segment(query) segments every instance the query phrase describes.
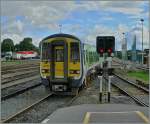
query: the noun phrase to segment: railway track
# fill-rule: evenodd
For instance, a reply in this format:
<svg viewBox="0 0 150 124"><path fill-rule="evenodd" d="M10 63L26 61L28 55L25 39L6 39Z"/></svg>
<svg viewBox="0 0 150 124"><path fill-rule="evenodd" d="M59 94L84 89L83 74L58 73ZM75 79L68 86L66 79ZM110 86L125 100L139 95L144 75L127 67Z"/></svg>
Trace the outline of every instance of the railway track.
<svg viewBox="0 0 150 124"><path fill-rule="evenodd" d="M24 92L37 87L43 84L39 83L38 83L33 85L32 85L28 87L18 90L14 92L12 92L9 94L2 96L1 95L1 100L5 100L12 97L22 93L24 93Z"/></svg>
<svg viewBox="0 0 150 124"><path fill-rule="evenodd" d="M1 81L2 84L11 83L13 81L21 79L28 77L30 77L38 74L39 72L39 70L33 70L24 72L23 71L15 74L16 73L9 75L5 76L5 78L2 74L2 83Z"/></svg>
<svg viewBox="0 0 150 124"><path fill-rule="evenodd" d="M31 76L31 75L25 78L25 77L18 80L15 80L10 83L6 83L1 85L1 90L5 90L4 89L12 87L18 85L26 83L26 82L34 80L39 78L40 76L36 74L36 75Z"/></svg>
<svg viewBox="0 0 150 124"><path fill-rule="evenodd" d="M25 117L24 114L29 113L27 112L33 109L41 103L42 105L42 102L47 101L45 100L51 99L52 102L53 100L53 96L56 97L54 93L49 93L48 95L44 97L39 100L34 102L34 103L27 107L23 109L22 109L14 114L8 117L4 120L2 120L2 123L8 123L12 121L16 118L18 117L21 118L18 116ZM82 91L77 95L75 96L70 98L70 99L66 101L64 105L61 105L61 107L71 106L72 103L80 96L83 91ZM61 98L62 100L64 99L62 98Z"/></svg>
<svg viewBox="0 0 150 124"><path fill-rule="evenodd" d="M42 102L43 101L49 98L49 97L53 95L52 93L49 94L46 96L35 102L29 106L12 115L8 117L6 118L8 119L2 120L2 123L8 123L9 122L21 114L22 114L31 109L35 106Z"/></svg>
<svg viewBox="0 0 150 124"><path fill-rule="evenodd" d="M39 74L39 68L38 66L34 66L34 64L32 68L31 64L29 67L29 64L26 68L26 65L24 68L24 66L20 68L13 69L7 70L10 72L8 73L2 74L1 81L2 79L1 85L2 83L1 88L2 89L3 89L14 86L19 84L24 83L28 81L30 81L40 77Z"/></svg>
<svg viewBox="0 0 150 124"><path fill-rule="evenodd" d="M136 66L136 68L146 71L149 71L149 67Z"/></svg>
<svg viewBox="0 0 150 124"><path fill-rule="evenodd" d="M135 64L135 68L146 71L149 71L149 67L142 66ZM118 64L122 66L122 62L114 61L113 59L113 62ZM132 63L132 65L133 65L133 64Z"/></svg>
<svg viewBox="0 0 150 124"><path fill-rule="evenodd" d="M31 63L29 64L22 64L18 65L6 66L2 66L1 68L2 72L11 70L15 69L24 68L32 67L39 66L39 63Z"/></svg>
<svg viewBox="0 0 150 124"><path fill-rule="evenodd" d="M114 78L112 80L112 85L116 87L117 88L126 95L130 97L136 102L140 105L147 107L149 107L149 91L146 89L138 85L135 85L134 83L127 81L124 79L122 79L122 78L115 75L114 74Z"/></svg>
<svg viewBox="0 0 150 124"><path fill-rule="evenodd" d="M146 92L147 93L149 93L149 89L137 84L125 79L122 77L114 73L113 72L114 75L122 80L125 80L123 81L127 82L132 85Z"/></svg>
<svg viewBox="0 0 150 124"><path fill-rule="evenodd" d="M2 70L1 73L3 75L9 74L10 73L14 73L22 71L25 71L33 69L38 69L39 67L39 65L35 65L31 66L32 65L25 67L27 66L25 66L18 68L10 69L6 70Z"/></svg>

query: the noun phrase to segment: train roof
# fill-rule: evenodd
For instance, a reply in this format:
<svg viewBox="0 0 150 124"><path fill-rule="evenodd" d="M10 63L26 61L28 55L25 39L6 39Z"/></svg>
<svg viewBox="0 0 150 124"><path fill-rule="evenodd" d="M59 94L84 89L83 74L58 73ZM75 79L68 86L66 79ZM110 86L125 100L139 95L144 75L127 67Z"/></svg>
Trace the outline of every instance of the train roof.
<svg viewBox="0 0 150 124"><path fill-rule="evenodd" d="M47 37L42 40L43 41L51 38L58 37L62 37L71 38L77 40L81 41L80 40L80 39L74 36L69 34L60 33L58 34L54 34Z"/></svg>

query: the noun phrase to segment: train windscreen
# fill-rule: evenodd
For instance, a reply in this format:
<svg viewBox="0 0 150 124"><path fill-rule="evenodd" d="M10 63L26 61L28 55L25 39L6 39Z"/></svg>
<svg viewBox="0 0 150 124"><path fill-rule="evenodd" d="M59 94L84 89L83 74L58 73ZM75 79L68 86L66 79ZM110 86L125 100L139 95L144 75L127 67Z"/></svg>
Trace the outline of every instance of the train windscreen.
<svg viewBox="0 0 150 124"><path fill-rule="evenodd" d="M70 46L71 50L70 48L71 52L71 58L70 56L71 60L72 61L80 61L79 48L79 43L71 43Z"/></svg>
<svg viewBox="0 0 150 124"><path fill-rule="evenodd" d="M41 59L44 60L48 60L48 43L43 43L42 46L42 55Z"/></svg>

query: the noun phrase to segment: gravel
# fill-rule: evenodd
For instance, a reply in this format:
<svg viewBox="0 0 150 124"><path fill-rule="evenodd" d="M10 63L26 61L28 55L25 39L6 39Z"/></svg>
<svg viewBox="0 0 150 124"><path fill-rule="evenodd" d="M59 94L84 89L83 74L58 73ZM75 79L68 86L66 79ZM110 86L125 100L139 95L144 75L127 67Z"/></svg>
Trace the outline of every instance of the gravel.
<svg viewBox="0 0 150 124"><path fill-rule="evenodd" d="M67 103L73 98L69 96L54 96L52 97L51 97L37 105L25 113L20 115L10 122L13 123L39 123L45 119L45 118L51 114L56 110L59 108L66 107ZM24 93L5 101L2 101L2 108L1 112L2 116L2 119L9 115L10 115L36 101L43 97L43 96L47 94L44 87L42 86L38 88L36 88L34 89ZM99 82L97 78L91 83L91 86L85 90L81 91L80 95L74 100L70 106L85 104L104 104L107 103L107 92L103 92L103 102L101 103L99 101ZM120 93L120 91L114 87L112 87L112 89L110 101L111 104L135 104L137 105L131 98ZM106 80L104 80L103 91L104 91L107 89Z"/></svg>
<svg viewBox="0 0 150 124"><path fill-rule="evenodd" d="M18 116L18 117L11 121L11 123L38 123L42 122L45 118L51 114L56 110L59 108L61 108L65 106L68 101L70 101L71 97L61 96L53 96L49 98L36 106L31 109L27 112Z"/></svg>
<svg viewBox="0 0 150 124"><path fill-rule="evenodd" d="M7 99L3 101L1 101L1 117L2 119L6 119L9 116L14 114L24 108L30 105L36 101L37 101L47 95L47 91L46 93L44 86L40 86L38 87L37 87L28 91L27 91L22 94L20 94L14 97Z"/></svg>
<svg viewBox="0 0 150 124"><path fill-rule="evenodd" d="M13 93L17 91L31 86L37 84L41 82L41 80L42 79L38 78L37 79L23 83L13 86L6 88L1 90L1 96L2 96L9 95L7 94ZM31 84L31 82L32 82L32 83Z"/></svg>
<svg viewBox="0 0 150 124"><path fill-rule="evenodd" d="M86 89L88 90L85 90L85 91L81 93L80 97L79 97L71 104L73 105L88 104L101 104L99 101L99 83L98 79L95 79L91 85L92 86ZM113 104L136 104L131 98L120 93L120 91L114 87L113 86L111 90L111 94L110 103ZM105 80L103 85L103 91L102 104L106 103L108 103L107 94L107 88L106 83L108 82L105 82L107 80Z"/></svg>

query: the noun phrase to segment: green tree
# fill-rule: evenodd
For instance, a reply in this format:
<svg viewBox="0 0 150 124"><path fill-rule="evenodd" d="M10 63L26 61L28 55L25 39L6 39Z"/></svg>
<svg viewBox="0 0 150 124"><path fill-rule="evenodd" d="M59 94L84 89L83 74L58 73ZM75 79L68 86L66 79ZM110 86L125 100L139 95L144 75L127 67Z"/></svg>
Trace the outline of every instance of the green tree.
<svg viewBox="0 0 150 124"><path fill-rule="evenodd" d="M39 48L37 47L33 44L32 43L32 38L26 37L28 38L24 38L23 41L21 41L19 46L15 46L18 47L18 48L20 51L33 50L39 53Z"/></svg>
<svg viewBox="0 0 150 124"><path fill-rule="evenodd" d="M24 38L23 41L20 42L20 49L21 51L32 50L34 49L34 45L32 43L32 38Z"/></svg>
<svg viewBox="0 0 150 124"><path fill-rule="evenodd" d="M15 47L15 51L20 51L20 44L16 44Z"/></svg>
<svg viewBox="0 0 150 124"><path fill-rule="evenodd" d="M1 44L1 51L3 52L14 51L15 49L14 44L12 39L8 38L6 40L5 38Z"/></svg>

